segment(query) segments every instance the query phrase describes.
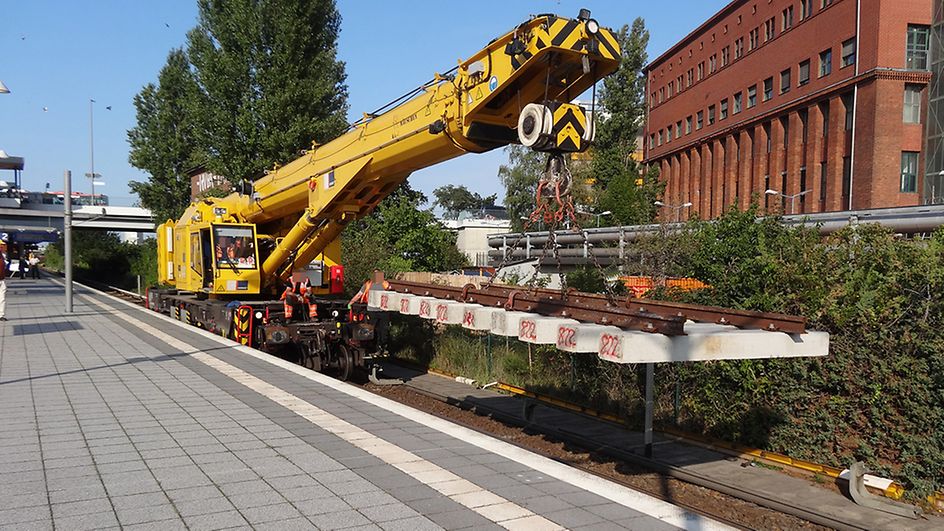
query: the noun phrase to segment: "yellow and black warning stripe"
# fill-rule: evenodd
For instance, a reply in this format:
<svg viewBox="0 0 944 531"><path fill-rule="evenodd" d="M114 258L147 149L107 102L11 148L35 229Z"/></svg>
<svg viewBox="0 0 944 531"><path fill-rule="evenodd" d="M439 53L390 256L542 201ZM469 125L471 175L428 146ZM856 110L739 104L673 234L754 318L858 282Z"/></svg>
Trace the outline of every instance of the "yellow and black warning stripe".
<svg viewBox="0 0 944 531"><path fill-rule="evenodd" d="M601 45L601 55L611 59L619 59L621 55L618 44L613 33L606 29L601 29L596 36L597 40Z"/></svg>
<svg viewBox="0 0 944 531"><path fill-rule="evenodd" d="M576 106L571 104L562 104L554 110L554 124L553 131L558 149L567 152L576 152L585 149L583 137L587 127L585 114L577 110Z"/></svg>
<svg viewBox="0 0 944 531"><path fill-rule="evenodd" d="M249 345L252 335L252 306L244 305L237 308L233 315L235 337L240 344Z"/></svg>

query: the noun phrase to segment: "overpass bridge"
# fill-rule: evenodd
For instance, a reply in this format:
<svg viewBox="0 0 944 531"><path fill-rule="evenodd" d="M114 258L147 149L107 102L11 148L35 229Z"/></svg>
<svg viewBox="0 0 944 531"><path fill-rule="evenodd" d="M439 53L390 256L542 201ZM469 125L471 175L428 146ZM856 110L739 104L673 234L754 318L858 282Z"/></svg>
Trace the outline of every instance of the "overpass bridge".
<svg viewBox="0 0 944 531"><path fill-rule="evenodd" d="M57 240L63 230L64 214L63 205L26 202L19 198L0 198L0 232L9 233L14 240L29 243ZM138 207L90 205L73 206L73 228L77 230L89 230L123 232L153 232L155 227L151 211Z"/></svg>

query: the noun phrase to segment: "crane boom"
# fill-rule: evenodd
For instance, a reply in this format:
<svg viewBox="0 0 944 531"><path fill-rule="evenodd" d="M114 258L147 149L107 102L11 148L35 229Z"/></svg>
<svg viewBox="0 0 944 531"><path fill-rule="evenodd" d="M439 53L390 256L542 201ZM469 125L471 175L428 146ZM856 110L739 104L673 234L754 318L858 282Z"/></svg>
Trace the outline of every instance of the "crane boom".
<svg viewBox="0 0 944 531"><path fill-rule="evenodd" d="M437 74L402 101L379 113L366 115L342 135L326 144L313 147L297 159L255 181L251 194L234 193L225 197L194 201L179 220L166 222L159 229L160 280L181 289L215 296L275 293L280 283L316 259L331 267L340 263L338 238L346 223L367 215L414 171L468 153L479 153L517 142L542 151L555 153L584 151L593 138L593 122L584 109L569 102L619 66L620 53L616 37L582 10L577 20L548 15L535 16L490 43L446 74Z"/></svg>

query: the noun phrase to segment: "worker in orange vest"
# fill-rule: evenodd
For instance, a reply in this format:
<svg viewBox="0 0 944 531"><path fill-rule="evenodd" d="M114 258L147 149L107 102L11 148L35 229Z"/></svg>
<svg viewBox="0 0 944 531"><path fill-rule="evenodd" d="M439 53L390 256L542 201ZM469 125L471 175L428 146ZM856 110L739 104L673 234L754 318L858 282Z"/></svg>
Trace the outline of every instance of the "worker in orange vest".
<svg viewBox="0 0 944 531"><path fill-rule="evenodd" d="M349 307L356 303L367 303L369 298L369 292L373 290L390 290L390 284L385 279L380 282L375 282L371 280L365 281L361 288L349 302Z"/></svg>

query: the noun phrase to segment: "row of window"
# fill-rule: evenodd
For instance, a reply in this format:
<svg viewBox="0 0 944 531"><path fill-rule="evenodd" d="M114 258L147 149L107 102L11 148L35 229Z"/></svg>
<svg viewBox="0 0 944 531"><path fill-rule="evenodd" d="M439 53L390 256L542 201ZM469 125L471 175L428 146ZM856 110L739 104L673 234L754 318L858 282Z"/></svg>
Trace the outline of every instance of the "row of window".
<svg viewBox="0 0 944 531"><path fill-rule="evenodd" d="M927 38L926 27L909 26L908 38L909 48L914 54L910 63L927 67ZM906 85L904 95L903 119L904 123L920 123L921 107L921 85ZM682 137L682 120L675 123L674 134L672 125L649 136L649 149ZM717 111L717 120L726 120L729 115L729 98L723 98L718 106L712 104L707 107L707 125L714 125ZM840 69L855 64L856 43L853 37L843 42ZM833 61L832 49L830 48L818 53L818 78L831 74ZM797 69L797 87L804 86L810 82L811 59L799 62ZM779 85L779 94L783 95L789 92L792 86L792 67L780 72ZM774 98L774 77L769 77L762 82L762 101L766 102ZM740 90L730 98L730 114L739 114L742 110L743 94ZM758 84L747 88L747 108L753 108L757 102ZM704 125L704 111L698 111L694 116L695 130L700 130ZM685 120L684 136L692 133L693 116L689 115ZM915 46L910 46L913 41Z"/></svg>
<svg viewBox="0 0 944 531"><path fill-rule="evenodd" d="M652 148L682 137L682 120L675 123L674 133L671 125L664 130L660 129L657 134L650 134L648 147ZM721 110L717 115L717 120L726 120L729 115L729 98L723 98L718 105L709 105L707 109L707 125L713 125L716 120L716 110ZM818 77L822 78L832 73L832 48L819 53ZM855 63L855 38L843 42L842 49L841 67L849 66ZM797 86L807 85L810 79L810 59L799 62L797 69ZM791 90L792 67L780 72L779 94L785 94ZM744 91L739 91L730 98L730 112L733 116L742 112L744 101ZM766 102L774 98L774 78L770 76L762 82L762 101ZM746 91L747 97L746 108L752 108L757 105L758 84L749 86ZM700 130L704 124L704 111L698 111L695 115L695 130ZM691 134L693 116L686 117L684 135Z"/></svg>
<svg viewBox="0 0 944 531"><path fill-rule="evenodd" d="M705 61L698 62L697 67L688 69L684 75L680 75L674 80L650 95L650 106L661 103L688 88L697 82L714 73L718 70L718 54L712 54L707 61L707 70ZM792 28L794 24L794 6L790 5L782 11L780 19L780 33ZM776 37L776 17L772 17L764 22L764 44ZM759 26L749 31L747 52L753 51L761 45L759 38ZM813 0L800 0L800 22L813 15ZM745 56L744 37L738 37L734 42L734 61ZM720 67L726 67L731 61L731 45L721 48ZM833 0L821 0L820 10L831 4ZM741 24L739 15L737 23Z"/></svg>

